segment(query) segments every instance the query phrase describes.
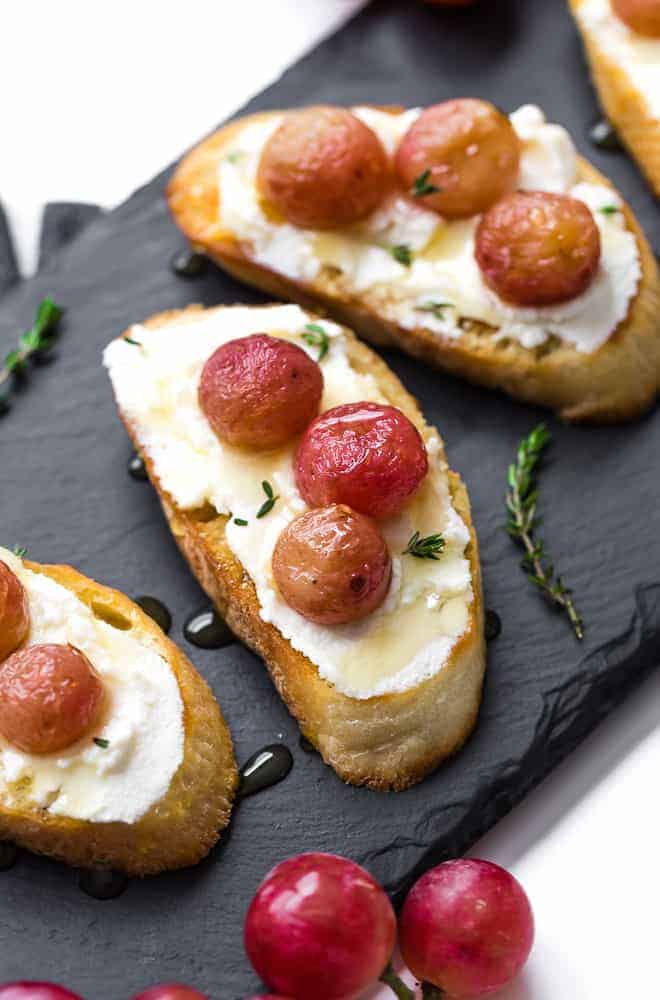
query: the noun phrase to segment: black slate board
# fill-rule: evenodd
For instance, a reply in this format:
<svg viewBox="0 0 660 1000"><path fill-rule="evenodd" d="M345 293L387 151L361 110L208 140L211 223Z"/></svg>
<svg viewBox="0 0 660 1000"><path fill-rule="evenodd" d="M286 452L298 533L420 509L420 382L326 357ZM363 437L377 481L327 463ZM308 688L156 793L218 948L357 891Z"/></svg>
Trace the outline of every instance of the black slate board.
<svg viewBox="0 0 660 1000"><path fill-rule="evenodd" d="M446 436L450 460L468 481L482 549L487 601L503 618L503 632L492 645L480 726L463 752L422 785L395 796L344 787L318 757L299 748L298 733L256 657L237 644L219 652L194 651L181 637L184 619L205 602L171 541L151 487L126 476L130 448L116 417L109 385L99 365L102 347L133 320L190 302L262 301L212 268L196 281L175 278L167 262L181 242L161 198L168 170L115 211L90 223L75 242L50 260L47 271L20 285L0 306L0 346L9 347L44 293L52 293L68 307L57 362L39 370L0 427L2 540L29 546L34 559L75 562L83 571L131 594L152 593L174 611L173 639L181 643L215 690L233 732L239 762L264 744L282 739L292 748L296 764L286 782L239 805L223 844L199 868L134 884L116 901L101 903L79 893L71 870L28 854L1 879L4 896L0 933L0 979L28 976L58 979L93 1000L121 1000L148 982L176 979L192 982L216 1000L247 995L257 985L242 951L242 918L253 891L268 867L289 854L310 848L341 852L367 865L396 895L423 866L463 850L527 793L660 659L660 513L656 459L660 446L660 413L622 428L576 429L550 423L556 442L544 476L541 506L556 563L574 587L589 630L582 646L523 580L514 547L502 530L504 471L518 440L543 415L538 411L466 385L393 353L386 357ZM507 109L534 100L571 129L582 149L618 183L644 222L656 248L660 242L658 212L634 165L623 155L592 151L585 136L598 113L574 29L560 0L505 0L467 12L441 12L391 0L377 1L250 104L249 109L283 107L316 101L429 103L456 94L486 95Z"/></svg>

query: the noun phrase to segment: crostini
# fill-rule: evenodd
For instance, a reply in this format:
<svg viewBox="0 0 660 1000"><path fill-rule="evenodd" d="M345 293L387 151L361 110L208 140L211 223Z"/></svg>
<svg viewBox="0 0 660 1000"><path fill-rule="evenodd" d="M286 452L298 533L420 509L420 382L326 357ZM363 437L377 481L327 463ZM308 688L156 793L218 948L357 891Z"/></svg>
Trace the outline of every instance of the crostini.
<svg viewBox="0 0 660 1000"><path fill-rule="evenodd" d="M660 302L660 283L655 259L634 217L609 182L577 154L564 128L547 123L540 109L526 105L508 117L486 102L463 98L424 110L318 108L257 114L232 122L204 141L184 158L167 187L172 216L194 246L236 277L279 297L325 311L376 344L398 347L430 363L532 403L550 406L568 420L614 421L634 418L654 403L660 380L660 338L656 318Z"/></svg>
<svg viewBox="0 0 660 1000"><path fill-rule="evenodd" d="M92 581L70 567L39 565L0 549L0 838L81 868L106 867L137 877L196 864L210 851L228 822L238 778L230 735L212 693L192 665L149 616L124 595Z"/></svg>
<svg viewBox="0 0 660 1000"><path fill-rule="evenodd" d="M607 116L647 177L656 195L660 196L660 0L568 0L584 43L594 83Z"/></svg>
<svg viewBox="0 0 660 1000"><path fill-rule="evenodd" d="M307 738L345 781L380 789L402 789L420 780L463 743L476 721L485 663L480 565L467 494L459 477L448 469L442 441L386 364L347 330L290 305L262 307L189 308L153 316L110 344L104 355L121 416L158 492L173 535L197 578L236 635L263 658L280 693Z"/></svg>

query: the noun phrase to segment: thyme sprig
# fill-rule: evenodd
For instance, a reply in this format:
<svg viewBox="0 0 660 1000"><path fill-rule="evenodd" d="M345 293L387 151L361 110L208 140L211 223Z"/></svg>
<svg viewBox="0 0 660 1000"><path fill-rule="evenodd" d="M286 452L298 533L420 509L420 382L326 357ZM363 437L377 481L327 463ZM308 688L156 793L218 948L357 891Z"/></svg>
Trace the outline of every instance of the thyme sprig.
<svg viewBox="0 0 660 1000"><path fill-rule="evenodd" d="M56 335L56 328L63 311L49 296L42 300L37 309L32 327L21 335L17 347L6 355L0 369L0 414L5 413L10 407L10 388L8 384L11 376L23 376L27 374L29 360L46 354L53 345Z"/></svg>
<svg viewBox="0 0 660 1000"><path fill-rule="evenodd" d="M416 311L428 313L432 314L437 320L444 320L444 309L453 308L453 303L433 300L430 300L415 307Z"/></svg>
<svg viewBox="0 0 660 1000"><path fill-rule="evenodd" d="M430 182L431 173L431 169L426 169L415 179L411 191L411 195L416 198L424 197L432 194L441 192L442 189Z"/></svg>
<svg viewBox="0 0 660 1000"><path fill-rule="evenodd" d="M305 331L302 335L303 340L309 345L320 349L317 358L317 362L321 362L328 352L329 348L329 337L325 330L318 324L312 323L308 323L305 327Z"/></svg>
<svg viewBox="0 0 660 1000"><path fill-rule="evenodd" d="M16 545L14 546L13 553L17 558L22 559L26 556L28 551L26 547Z"/></svg>
<svg viewBox="0 0 660 1000"><path fill-rule="evenodd" d="M423 558L437 560L444 549L446 544L442 534L435 534L424 537L421 537L420 532L416 531L409 540L406 548L402 554L409 554L417 558Z"/></svg>
<svg viewBox="0 0 660 1000"><path fill-rule="evenodd" d="M279 498L279 495L275 495L270 482L264 480L262 483L262 488L267 498L261 506L256 515L257 519L259 519L267 515L273 508L276 502Z"/></svg>
<svg viewBox="0 0 660 1000"><path fill-rule="evenodd" d="M548 602L566 613L576 636L581 641L584 636L584 624L574 605L571 595L572 591L566 587L559 575L555 575L553 565L549 561L543 544L534 531L538 525L537 512L538 491L537 480L539 463L545 450L551 441L551 435L544 424L539 424L519 445L515 462L508 468L508 488L506 494L506 505L508 513L507 526L508 534L526 550L521 564L529 580L538 587Z"/></svg>

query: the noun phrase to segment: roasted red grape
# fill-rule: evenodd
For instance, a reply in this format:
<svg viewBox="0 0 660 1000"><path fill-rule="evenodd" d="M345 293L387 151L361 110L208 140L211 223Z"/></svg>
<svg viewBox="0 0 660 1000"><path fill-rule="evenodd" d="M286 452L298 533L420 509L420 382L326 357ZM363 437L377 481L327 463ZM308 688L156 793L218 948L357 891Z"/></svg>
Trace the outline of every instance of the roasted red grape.
<svg viewBox="0 0 660 1000"><path fill-rule="evenodd" d="M181 984L173 983L153 986L136 995L132 1000L208 1000L205 995L196 990Z"/></svg>
<svg viewBox="0 0 660 1000"><path fill-rule="evenodd" d="M378 979L388 962L394 945L396 925L393 909L384 891L366 871L350 861L333 855L312 853L299 855L278 865L261 884L248 910L244 931L246 951L257 973L272 989L297 1000L353 1000Z"/></svg>
<svg viewBox="0 0 660 1000"><path fill-rule="evenodd" d="M465 1000L489 996L508 984L523 967L531 950L534 934L533 914L526 894L515 878L501 867L486 861L463 859L444 863L426 872L415 884L406 898L399 920L399 943L404 960L416 977L437 987L450 997Z"/></svg>
<svg viewBox="0 0 660 1000"><path fill-rule="evenodd" d="M643 36L655 38L660 38L660 0L612 0L612 6L615 13L635 32Z"/></svg>
<svg viewBox="0 0 660 1000"><path fill-rule="evenodd" d="M332 625L360 620L375 610L387 596L391 577L391 557L385 542L376 524L367 517L340 504L308 511L299 516L284 529L277 542L272 559L273 574L284 600L302 616L319 624Z"/></svg>
<svg viewBox="0 0 660 1000"><path fill-rule="evenodd" d="M265 198L290 222L299 227L315 229L335 228L357 222L371 213L382 201L388 182L389 167L384 149L377 135L349 110L340 107L320 106L290 112L264 148L258 170L258 184Z"/></svg>
<svg viewBox="0 0 660 1000"><path fill-rule="evenodd" d="M587 289L597 272L601 251L600 234L590 210L583 202L565 195L534 191L514 193L503 198L483 216L477 229L475 255L485 281L504 301L519 306L541 306L561 303L577 297Z"/></svg>
<svg viewBox="0 0 660 1000"><path fill-rule="evenodd" d="M320 367L300 347L287 341L264 334L256 334L228 342L216 350L207 361L203 369L198 390L200 406L217 436L231 445L264 450L279 447L304 430L318 411L323 389L323 378Z"/></svg>
<svg viewBox="0 0 660 1000"><path fill-rule="evenodd" d="M371 402L359 402L338 406L323 413L308 428L297 452L295 469L297 488L310 506L320 507L333 503L345 504L354 510L376 518L383 518L397 514L417 489L428 472L427 453L419 432L405 415L395 407Z"/></svg>
<svg viewBox="0 0 660 1000"><path fill-rule="evenodd" d="M18 578L5 563L0 561L0 662L12 653L24 642L28 635L30 626L29 607L27 595L24 588Z"/></svg>
<svg viewBox="0 0 660 1000"><path fill-rule="evenodd" d="M403 186L419 205L435 210L446 218L463 218L482 212L491 206L498 198L515 189L519 172L520 142L507 116L487 101L464 98L445 102L426 109L403 137L396 155L396 168Z"/></svg>
<svg viewBox="0 0 660 1000"><path fill-rule="evenodd" d="M55 984L43 982L21 981L0 985L0 1000L82 1000L81 996Z"/></svg>
<svg viewBox="0 0 660 1000"><path fill-rule="evenodd" d="M0 665L0 733L14 746L28 753L50 753L65 749L86 734L97 717L103 697L103 686L99 676L85 655L71 646L50 644L30 646L16 651Z"/></svg>

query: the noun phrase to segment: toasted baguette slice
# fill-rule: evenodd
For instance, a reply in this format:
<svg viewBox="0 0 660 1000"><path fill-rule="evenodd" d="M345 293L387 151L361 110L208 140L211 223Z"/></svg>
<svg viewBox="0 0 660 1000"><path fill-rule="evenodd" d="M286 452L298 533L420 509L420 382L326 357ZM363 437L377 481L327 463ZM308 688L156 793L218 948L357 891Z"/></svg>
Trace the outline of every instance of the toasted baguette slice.
<svg viewBox="0 0 660 1000"><path fill-rule="evenodd" d="M454 506L470 530L470 541L466 553L470 563L473 593L466 629L443 667L431 678L401 693L358 699L346 696L321 677L314 664L294 648L276 627L260 618L260 608L254 584L227 544L224 532L228 517L217 515L212 507L184 512L162 486L135 425L119 411L136 449L142 452L151 482L157 491L174 537L197 579L236 635L263 659L280 694L299 724L303 733L344 781L377 789L401 790L419 781L464 743L476 722L485 668L482 585L477 541L471 519L468 495L458 475L450 473L450 490ZM401 409L422 432L426 425L417 404L384 362L345 329L351 368L372 374L387 402ZM166 328L170 323L196 322L200 306L180 311L170 311L152 317L143 324L150 328Z"/></svg>
<svg viewBox="0 0 660 1000"><path fill-rule="evenodd" d="M77 867L107 866L132 876L144 876L196 864L207 855L228 823L238 778L230 734L210 689L185 656L164 634L155 622L122 593L100 585L65 565L42 565L24 560L25 567L33 572L47 576L69 590L101 620L125 633L130 630L139 642L157 652L168 665L177 681L184 709L184 757L165 795L136 823L113 822L99 823L50 814L47 810L25 805L8 807L0 801L0 839L9 839L32 851L45 854Z"/></svg>
<svg viewBox="0 0 660 1000"><path fill-rule="evenodd" d="M211 135L185 157L168 185L167 197L174 219L196 249L203 252L233 276L284 300L292 300L310 309L319 309L377 345L398 348L433 365L485 386L500 389L523 400L550 407L567 420L613 422L635 418L654 403L660 384L660 332L656 323L660 302L660 279L655 259L638 223L627 205L623 210L627 226L635 235L640 251L642 274L641 284L624 321L600 349L591 354L584 354L556 338L531 350L512 340L493 340L493 329L473 320L458 339L442 337L421 325L411 331L384 317L360 295L348 295L331 269L323 268L312 283L293 280L254 261L249 244L239 241L219 223L218 165L244 126L281 112L268 112L236 120ZM578 175L581 181L612 186L595 168L580 158Z"/></svg>
<svg viewBox="0 0 660 1000"><path fill-rule="evenodd" d="M585 28L578 13L585 0L568 0L584 43L594 83L605 112L611 122L647 177L656 195L660 196L660 119L651 115L645 96L637 90L625 68L612 59L611 55L603 50L597 37Z"/></svg>

